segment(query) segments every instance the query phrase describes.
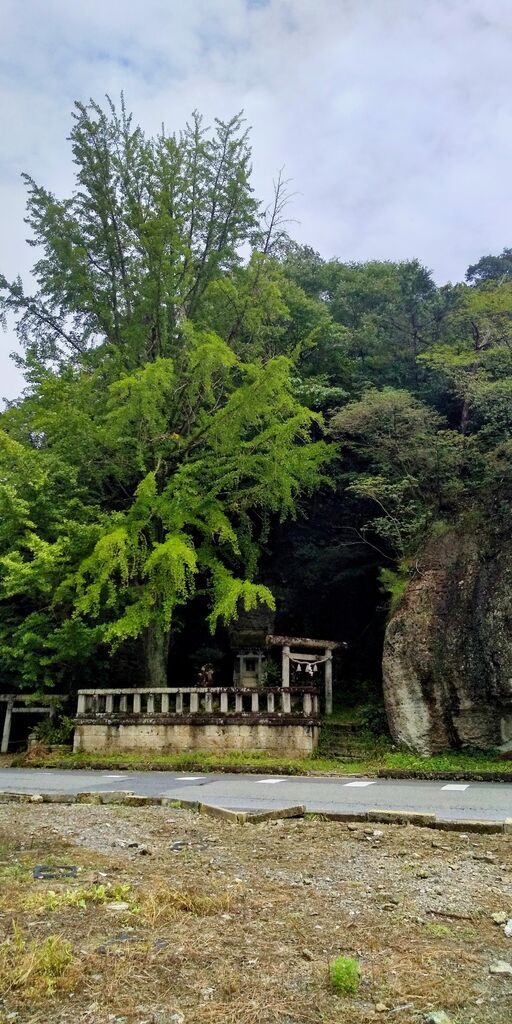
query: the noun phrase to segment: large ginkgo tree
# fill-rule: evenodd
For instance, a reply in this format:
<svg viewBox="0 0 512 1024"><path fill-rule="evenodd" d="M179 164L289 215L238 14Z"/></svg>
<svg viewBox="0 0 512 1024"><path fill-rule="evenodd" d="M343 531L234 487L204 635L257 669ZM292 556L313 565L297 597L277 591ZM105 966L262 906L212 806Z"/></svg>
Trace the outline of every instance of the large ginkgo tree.
<svg viewBox="0 0 512 1024"><path fill-rule="evenodd" d="M206 131L197 115L181 134L147 139L122 106L119 113L109 101L105 110L95 104L77 105L71 139L76 169L75 187L70 198L61 201L28 177L28 218L36 253L34 293L1 278L3 312L13 319L25 350L26 392L2 414L0 444L0 664L5 680L36 689L83 680L86 666L99 650L108 673L108 653L125 644L138 645L145 664L141 679L149 686L167 685L169 644L176 608L188 602L199 587L209 593L211 625L261 601L273 605L272 593L258 581L258 555L270 515L293 515L299 494L318 485L329 457L319 419L293 396L293 362L285 355L269 357L250 345L240 346L233 328L222 337L217 323L230 322L246 337L252 323L265 323L264 280L282 196L265 222L250 186L250 148L240 116ZM239 281L245 263L250 269L236 316L218 316L219 294L232 303L231 279ZM268 327L281 337L287 323L286 305L275 300ZM208 319L214 294L217 325L214 331Z"/></svg>

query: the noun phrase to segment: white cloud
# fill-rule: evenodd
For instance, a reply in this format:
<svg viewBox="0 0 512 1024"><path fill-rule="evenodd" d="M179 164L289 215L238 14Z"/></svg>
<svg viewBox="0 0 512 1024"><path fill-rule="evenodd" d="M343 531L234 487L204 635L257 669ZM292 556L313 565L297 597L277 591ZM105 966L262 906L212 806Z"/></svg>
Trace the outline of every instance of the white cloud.
<svg viewBox="0 0 512 1024"><path fill-rule="evenodd" d="M433 269L437 280L460 279L469 263L512 242L509 214L509 169L512 164L511 52L512 6L508 0L309 0L77 0L2 0L3 25L0 72L2 95L0 126L4 157L0 175L2 238L0 268L6 275L27 274L32 253L24 244L22 169L57 192L67 192L73 179L67 137L73 100L125 92L128 103L148 132L156 130L163 120L170 129L179 128L195 106L208 118L228 116L243 106L253 130L254 180L258 195L269 197L273 174L283 163L298 192L291 214L300 220L294 234L327 255L350 259L417 257ZM20 380L8 358L13 336L1 340L1 394L15 395Z"/></svg>

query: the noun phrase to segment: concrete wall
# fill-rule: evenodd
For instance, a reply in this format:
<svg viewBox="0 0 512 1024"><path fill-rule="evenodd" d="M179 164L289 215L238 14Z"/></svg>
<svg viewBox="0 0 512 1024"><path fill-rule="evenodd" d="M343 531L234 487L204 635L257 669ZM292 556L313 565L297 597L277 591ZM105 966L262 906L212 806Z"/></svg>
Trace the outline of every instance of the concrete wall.
<svg viewBox="0 0 512 1024"><path fill-rule="evenodd" d="M263 751L284 756L306 756L314 752L318 744L319 727L311 724L193 724L189 723L167 724L142 723L138 724L102 723L78 723L75 728L74 751L110 753L127 752L179 753L193 750L220 753L233 750L244 751Z"/></svg>

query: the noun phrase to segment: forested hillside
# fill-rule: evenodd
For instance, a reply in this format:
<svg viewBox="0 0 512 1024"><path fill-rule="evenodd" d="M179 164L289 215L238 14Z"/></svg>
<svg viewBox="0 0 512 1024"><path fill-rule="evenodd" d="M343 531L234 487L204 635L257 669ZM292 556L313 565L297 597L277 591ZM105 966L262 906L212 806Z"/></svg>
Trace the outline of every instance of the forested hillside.
<svg viewBox="0 0 512 1024"><path fill-rule="evenodd" d="M122 108L77 105L71 138L77 180L73 196L60 200L28 177L28 221L36 255L34 292L2 279L3 311L15 324L25 352L26 392L1 414L0 667L4 687L66 691L91 682L131 678L133 685L193 680L202 661L211 660L219 677L230 671L226 625L239 608L275 603L279 630L340 640L338 699L380 700L382 651L387 620L395 623L387 654L387 700L404 665L396 641L397 620L404 638L403 610L435 564L440 543L461 580L465 573L447 538L471 542L473 563L487 551L495 564L507 535L512 483L512 250L478 260L461 283L438 286L419 261L350 263L321 259L313 248L295 244L286 233L286 185L278 181L274 205L264 212L250 189L250 144L240 117L206 130L196 116L181 134L147 139ZM491 647L488 662L470 669L506 704L497 677L505 672L508 612L501 623L501 669ZM466 626L452 598L435 620ZM452 723L442 743L469 742Z"/></svg>

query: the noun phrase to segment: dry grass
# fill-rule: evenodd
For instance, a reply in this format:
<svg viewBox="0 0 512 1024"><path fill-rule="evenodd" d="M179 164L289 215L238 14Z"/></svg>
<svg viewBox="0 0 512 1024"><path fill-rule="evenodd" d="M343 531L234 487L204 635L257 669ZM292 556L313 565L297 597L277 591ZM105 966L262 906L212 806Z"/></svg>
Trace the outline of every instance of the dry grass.
<svg viewBox="0 0 512 1024"><path fill-rule="evenodd" d="M19 904L22 910L33 910L41 912L59 910L65 907L77 909L85 909L88 904L104 905L110 901L131 901L131 886L124 884L99 884L72 888L50 889L41 889L35 892L31 891L22 895Z"/></svg>
<svg viewBox="0 0 512 1024"><path fill-rule="evenodd" d="M138 900L137 907L142 919L152 928L160 927L164 923L175 920L178 915L185 913L200 917L210 916L229 911L233 904L233 896L228 893L222 893L210 894L196 890L173 888L163 885L141 890Z"/></svg>
<svg viewBox="0 0 512 1024"><path fill-rule="evenodd" d="M50 997L68 992L76 984L77 974L71 944L58 935L51 935L42 941L26 939L14 922L11 934L0 946L0 996L4 997L12 993L24 1002L36 1002L45 997Z"/></svg>
<svg viewBox="0 0 512 1024"><path fill-rule="evenodd" d="M384 1002L396 1024L419 1024L428 1009L444 1009L457 1024L509 1024L512 981L489 976L488 965L495 959L511 959L512 946L490 917L497 909L512 913L511 837L439 836L427 830L380 826L378 839L369 828L316 821L289 821L243 828L169 808L64 807L56 818L50 807L0 806L0 871L3 896L0 917L2 1011L19 1013L15 1024L109 1024L109 1015L125 1019L127 1024L163 1024L180 1011L188 1024L361 1024L388 1018L374 1008ZM356 995L344 997L331 990L328 965L339 956L355 958L361 967L361 983ZM31 868L37 863L47 863L52 859L80 866L75 881L33 880ZM120 899L129 905L123 913L109 910L107 904ZM36 949L46 949L43 968L36 958ZM489 861L474 861L482 852L493 855ZM170 848L176 838L184 843L179 852ZM141 857L137 842L150 850Z"/></svg>

